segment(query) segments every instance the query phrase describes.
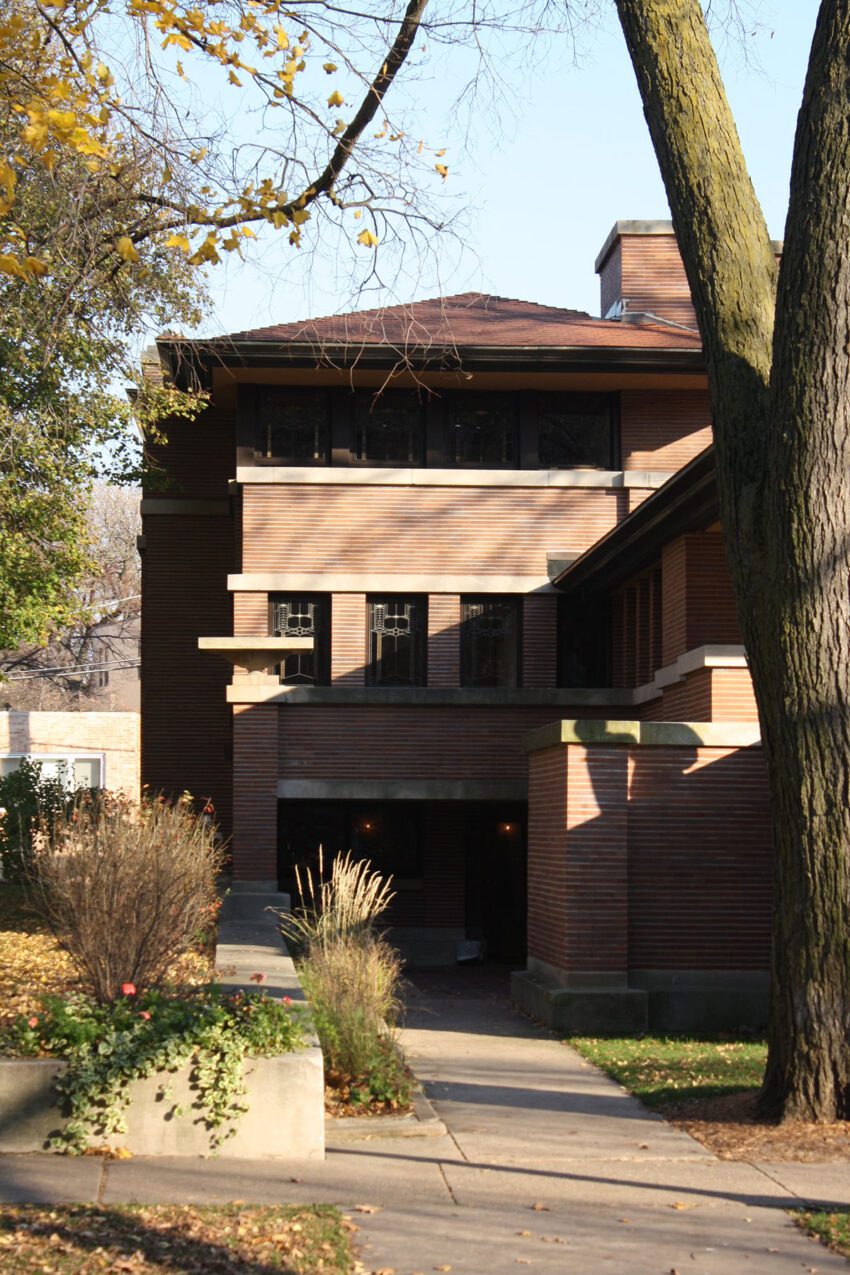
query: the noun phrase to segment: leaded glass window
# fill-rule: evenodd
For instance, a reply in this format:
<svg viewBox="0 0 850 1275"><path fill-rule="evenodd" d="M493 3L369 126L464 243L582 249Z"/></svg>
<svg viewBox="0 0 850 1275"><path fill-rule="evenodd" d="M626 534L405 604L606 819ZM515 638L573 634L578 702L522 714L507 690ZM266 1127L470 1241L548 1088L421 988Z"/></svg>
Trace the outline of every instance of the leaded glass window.
<svg viewBox="0 0 850 1275"><path fill-rule="evenodd" d="M463 686L513 688L519 684L520 612L519 598L480 598L462 600L461 623L461 678Z"/></svg>
<svg viewBox="0 0 850 1275"><path fill-rule="evenodd" d="M538 398L538 457L540 465L547 468L573 468L580 467L611 468L613 460L611 399L607 394L541 394Z"/></svg>
<svg viewBox="0 0 850 1275"><path fill-rule="evenodd" d="M388 391L377 395L371 391L357 391L355 395L355 457L361 461L375 463L421 464L423 448L424 407L415 391Z"/></svg>
<svg viewBox="0 0 850 1275"><path fill-rule="evenodd" d="M298 638L308 637L314 639L313 651L295 652L286 655L279 668L281 683L293 685L326 685L329 681L328 658L329 647L328 598L320 595L278 596L272 602L272 631L275 636Z"/></svg>
<svg viewBox="0 0 850 1275"><path fill-rule="evenodd" d="M516 402L512 395L497 395L463 394L451 399L448 406L448 451L450 463L486 467L510 467L516 463Z"/></svg>
<svg viewBox="0 0 850 1275"><path fill-rule="evenodd" d="M400 686L416 686L425 684L425 631L426 599L419 597L384 597L369 600L369 665L367 671L367 681L369 685Z"/></svg>
<svg viewBox="0 0 850 1275"><path fill-rule="evenodd" d="M327 460L328 446L329 399L326 391L291 390L283 387L258 387L257 392L257 454L260 459L281 464L310 464L323 463Z"/></svg>

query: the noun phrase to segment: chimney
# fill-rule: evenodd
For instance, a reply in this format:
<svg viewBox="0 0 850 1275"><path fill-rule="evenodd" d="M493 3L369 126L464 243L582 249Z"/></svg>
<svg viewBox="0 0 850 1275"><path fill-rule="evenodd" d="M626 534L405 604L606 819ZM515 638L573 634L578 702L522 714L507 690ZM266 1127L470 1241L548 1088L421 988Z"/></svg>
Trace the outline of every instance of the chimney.
<svg viewBox="0 0 850 1275"><path fill-rule="evenodd" d="M671 221L616 221L595 262L595 270L600 276L601 314L603 318L640 323L666 321L696 330L697 325L688 285Z"/></svg>

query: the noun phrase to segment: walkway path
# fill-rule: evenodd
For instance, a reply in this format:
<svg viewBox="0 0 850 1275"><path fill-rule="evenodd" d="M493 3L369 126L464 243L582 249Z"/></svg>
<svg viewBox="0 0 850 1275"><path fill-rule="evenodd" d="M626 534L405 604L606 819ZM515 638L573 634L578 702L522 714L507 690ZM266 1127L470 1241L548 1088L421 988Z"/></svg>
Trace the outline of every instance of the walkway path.
<svg viewBox="0 0 850 1275"><path fill-rule="evenodd" d="M784 1211L809 1201L831 1206L850 1205L850 1173L847 1165L752 1165L718 1161L689 1137L664 1124L565 1047L515 1013L503 997L470 971L422 980L413 1000L404 1042L447 1132L438 1125L432 1136L386 1137L368 1130L359 1138L331 1136L324 1165L214 1161L68 1161L45 1156L5 1156L0 1163L0 1198L116 1202L333 1202L342 1205L358 1223L365 1270L401 1274L449 1270L470 1275L513 1275L526 1266L539 1273L635 1275L795 1275L808 1271L848 1273L846 1263L803 1236Z"/></svg>

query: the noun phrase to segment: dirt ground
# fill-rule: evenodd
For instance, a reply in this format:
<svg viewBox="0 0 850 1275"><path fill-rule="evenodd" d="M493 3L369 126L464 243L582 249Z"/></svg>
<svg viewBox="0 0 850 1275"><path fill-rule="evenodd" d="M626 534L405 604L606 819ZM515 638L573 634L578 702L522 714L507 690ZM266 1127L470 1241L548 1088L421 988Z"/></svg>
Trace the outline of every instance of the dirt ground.
<svg viewBox="0 0 850 1275"><path fill-rule="evenodd" d="M722 1159L770 1162L793 1161L819 1163L850 1161L850 1121L821 1124L803 1122L779 1125L761 1122L756 1119L755 1109L757 1094L753 1093L741 1093L727 1096L696 1100L663 1110L664 1117L691 1135Z"/></svg>

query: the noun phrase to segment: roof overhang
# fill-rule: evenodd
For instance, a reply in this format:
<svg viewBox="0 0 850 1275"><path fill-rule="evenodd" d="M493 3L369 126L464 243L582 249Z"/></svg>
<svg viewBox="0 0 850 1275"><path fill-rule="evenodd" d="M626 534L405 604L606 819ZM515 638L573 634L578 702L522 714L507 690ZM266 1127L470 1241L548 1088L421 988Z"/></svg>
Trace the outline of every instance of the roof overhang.
<svg viewBox="0 0 850 1275"><path fill-rule="evenodd" d="M702 349L669 347L659 348L632 346L600 347L576 346L441 346L304 342L230 342L194 340L168 336L159 338L157 345L174 378L178 382L191 370L197 373L215 367L280 367L315 370L320 368L392 370L402 366L423 371L530 371L619 372L646 371L680 373L704 373L705 367Z"/></svg>
<svg viewBox="0 0 850 1275"><path fill-rule="evenodd" d="M718 520L719 508L713 445L679 471L621 522L552 580L553 586L566 593L593 593L610 590L634 576L657 560L664 546L679 535L701 530Z"/></svg>

